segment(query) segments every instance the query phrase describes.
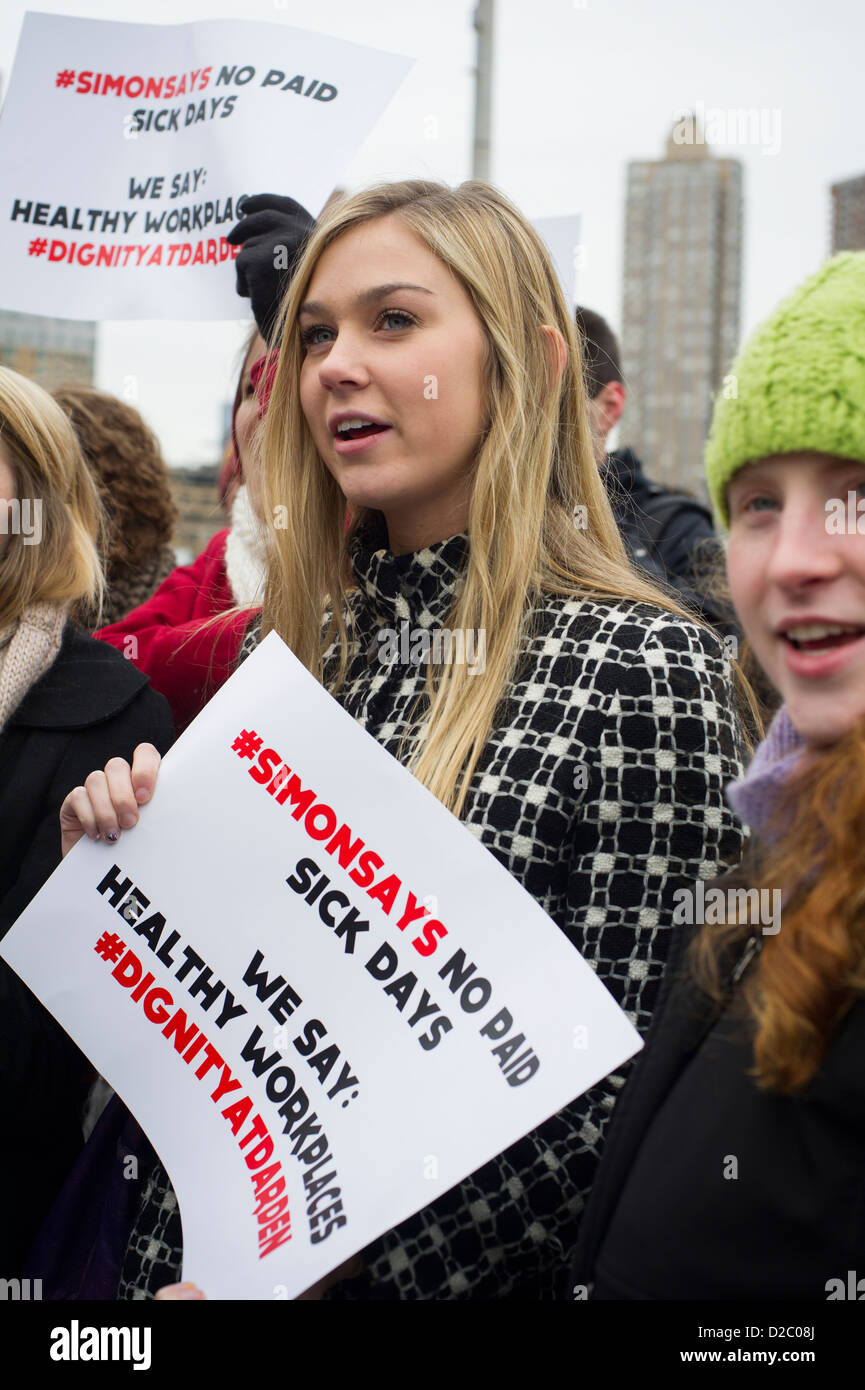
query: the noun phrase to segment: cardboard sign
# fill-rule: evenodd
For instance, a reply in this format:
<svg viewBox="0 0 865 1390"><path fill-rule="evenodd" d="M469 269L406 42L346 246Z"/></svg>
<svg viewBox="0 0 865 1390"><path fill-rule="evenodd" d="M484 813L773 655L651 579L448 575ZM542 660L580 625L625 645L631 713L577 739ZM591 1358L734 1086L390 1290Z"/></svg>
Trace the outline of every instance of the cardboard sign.
<svg viewBox="0 0 865 1390"><path fill-rule="evenodd" d="M340 707L272 633L197 717L163 762L153 802L115 845L82 839L3 939L0 952L72 1036L135 1114L165 1164L179 1198L184 1232L184 1276L220 1298L294 1297L381 1234L436 1198L624 1062L642 1046L637 1032L558 927L478 840Z"/></svg>
<svg viewBox="0 0 865 1390"><path fill-rule="evenodd" d="M224 236L239 219L238 204L245 194L271 192L291 196L317 216L343 170L396 92L415 60L281 25L218 20L174 26L118 23L27 13L0 123L0 253L5 267L0 302L4 309L88 319L223 319L248 317L248 303L236 296L231 261L237 253Z"/></svg>

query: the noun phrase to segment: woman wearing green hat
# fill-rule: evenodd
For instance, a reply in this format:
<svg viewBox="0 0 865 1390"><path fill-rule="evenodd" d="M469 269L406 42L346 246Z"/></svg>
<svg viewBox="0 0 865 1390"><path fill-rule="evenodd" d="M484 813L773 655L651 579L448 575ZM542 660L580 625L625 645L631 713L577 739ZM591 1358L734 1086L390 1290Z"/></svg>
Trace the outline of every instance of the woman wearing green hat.
<svg viewBox="0 0 865 1390"><path fill-rule="evenodd" d="M717 404L705 461L716 512L729 532L728 574L739 618L758 659L785 701L743 780L728 788L728 799L753 834L741 866L709 891L682 897L679 934L646 1048L617 1108L583 1224L574 1267L574 1296L609 1299L836 1299L865 1294L865 1202L865 732L865 254L844 253L826 264L759 328L733 367L738 394Z"/></svg>

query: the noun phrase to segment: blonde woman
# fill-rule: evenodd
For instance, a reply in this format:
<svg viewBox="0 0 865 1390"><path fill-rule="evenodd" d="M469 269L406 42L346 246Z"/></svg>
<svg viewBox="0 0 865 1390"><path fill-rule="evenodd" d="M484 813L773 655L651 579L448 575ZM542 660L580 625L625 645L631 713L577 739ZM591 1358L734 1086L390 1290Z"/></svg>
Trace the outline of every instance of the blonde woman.
<svg viewBox="0 0 865 1390"><path fill-rule="evenodd" d="M62 854L57 812L66 794L107 758L131 753L143 738L165 751L174 737L168 708L130 663L75 628L70 615L84 604L96 613L104 584L95 544L101 518L97 494L68 419L47 392L11 370L0 368L0 937L5 933L58 864ZM20 1272L22 1256L83 1142L79 1114L93 1070L10 968L0 960L0 1110L16 1122L6 1124L0 1152L0 1185L5 1197L0 1226L0 1266L10 1277Z"/></svg>
<svg viewBox="0 0 865 1390"><path fill-rule="evenodd" d="M531 893L596 970L641 1030L648 1024L665 960L677 889L739 857L740 833L722 798L722 784L741 769L731 672L717 637L686 618L628 565L593 459L579 352L566 305L542 242L519 212L490 185L407 182L375 188L342 201L313 232L282 308L279 353L262 443L264 514L280 508L262 620L247 636L246 650L274 628L343 706L449 808ZM574 1236L624 1073L611 1077L362 1254L360 1277L336 1281L330 1297L420 1299L551 1297ZM157 1164L143 1196L119 1282L121 1298L150 1296L181 1269L180 1225L168 1180ZM157 759L143 749L125 785L70 799L63 816L69 843L86 830L115 831L119 814L136 815L135 793L153 788ZM460 634L466 660L434 663L418 633ZM321 595L332 597L323 623Z"/></svg>

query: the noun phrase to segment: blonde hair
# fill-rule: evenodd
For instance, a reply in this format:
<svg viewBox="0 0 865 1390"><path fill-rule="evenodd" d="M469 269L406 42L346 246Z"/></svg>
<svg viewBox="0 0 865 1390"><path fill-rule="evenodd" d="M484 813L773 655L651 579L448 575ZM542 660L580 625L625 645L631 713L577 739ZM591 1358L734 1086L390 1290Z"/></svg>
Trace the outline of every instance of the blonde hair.
<svg viewBox="0 0 865 1390"><path fill-rule="evenodd" d="M275 629L309 670L322 681L325 649L339 637L339 664L330 690L339 690L351 657L345 618L347 545L371 513L355 508L347 536L345 499L318 454L301 408L299 382L304 353L296 321L316 264L326 248L351 227L394 214L455 274L470 298L487 338L484 390L487 421L477 456L468 522L469 550L463 583L447 620L448 628L486 632L486 675L477 680L463 663L428 668L426 728L417 728L409 768L457 816L463 809L469 785L515 671L528 607L543 592L571 597L647 603L685 617L685 611L630 566L592 452L580 351L572 319L543 242L518 210L495 187L470 181L453 190L432 182L408 181L375 187L339 202L312 233L283 302L277 330L281 346L262 437L263 511L271 519L279 506L283 524L269 532L273 550L263 608L262 633ZM567 343L568 361L558 375L541 325L554 325ZM330 621L323 632L323 595L330 595ZM575 526L576 507L586 507L586 529Z"/></svg>
<svg viewBox="0 0 865 1390"><path fill-rule="evenodd" d="M62 409L44 389L11 369L0 367L0 457L13 473L16 499L38 506L40 534L36 543L26 544L23 534L12 534L0 562L0 628L14 622L29 605L41 600L89 607L98 614L105 586L97 547L101 536L102 514L97 489L86 464L72 426Z"/></svg>

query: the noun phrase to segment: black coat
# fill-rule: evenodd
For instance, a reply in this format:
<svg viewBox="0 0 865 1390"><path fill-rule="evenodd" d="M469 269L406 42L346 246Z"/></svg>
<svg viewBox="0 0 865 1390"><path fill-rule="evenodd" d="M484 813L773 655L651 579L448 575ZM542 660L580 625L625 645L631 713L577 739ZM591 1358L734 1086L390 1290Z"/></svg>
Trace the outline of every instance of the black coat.
<svg viewBox="0 0 865 1390"><path fill-rule="evenodd" d="M865 1281L865 1000L857 1001L842 1021L820 1069L800 1097L760 1091L748 1073L754 1062L750 1028L735 1007L736 992L723 1010L700 993L685 972L682 936L675 943L648 1042L616 1107L603 1156L581 1228L571 1279L574 1295L625 1300L825 1300L852 1271Z"/></svg>
<svg viewBox="0 0 865 1390"><path fill-rule="evenodd" d="M609 500L623 539L634 563L657 584L671 591L677 599L694 609L723 635L738 635L735 615L730 604L714 590L716 584L715 571L723 572L723 551L714 529L711 512L699 499L672 492L645 476L640 459L627 447L608 454L602 473Z"/></svg>
<svg viewBox="0 0 865 1390"><path fill-rule="evenodd" d="M0 733L0 938L4 935L62 859L58 809L67 794L115 755L131 760L136 744L150 741L163 753L173 743L174 731L167 702L150 688L147 678L112 648L85 635L67 623L58 655L47 673L33 686ZM0 1276L16 1277L25 1252L82 1143L81 1108L93 1074L91 1066L11 968L0 959L0 1110L3 1116L3 1140L0 1146Z"/></svg>

